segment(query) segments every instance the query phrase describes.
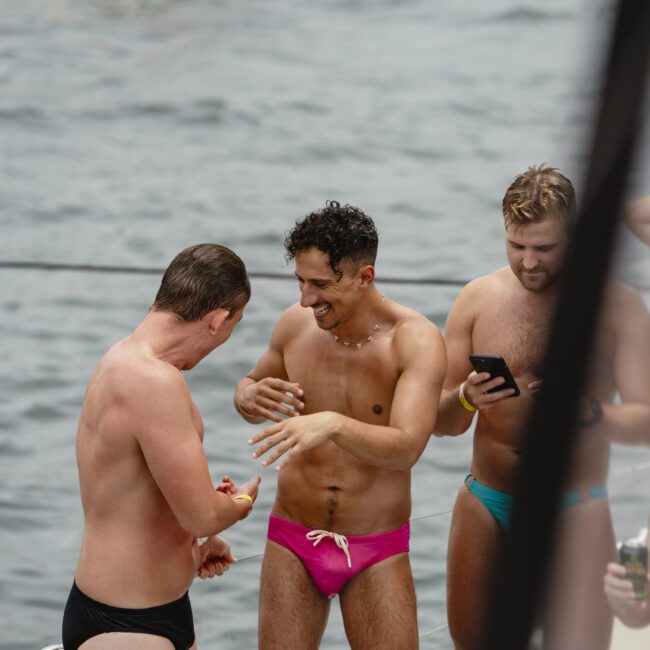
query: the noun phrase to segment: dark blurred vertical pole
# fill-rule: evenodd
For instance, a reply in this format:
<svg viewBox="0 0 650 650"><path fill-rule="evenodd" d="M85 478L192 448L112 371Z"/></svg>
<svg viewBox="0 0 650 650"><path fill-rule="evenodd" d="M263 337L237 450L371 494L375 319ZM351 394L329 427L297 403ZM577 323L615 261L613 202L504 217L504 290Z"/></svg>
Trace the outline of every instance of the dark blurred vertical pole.
<svg viewBox="0 0 650 650"><path fill-rule="evenodd" d="M650 51L650 0L620 0L616 9L599 110L597 114L573 244L545 363L544 388L525 430L523 454L515 492L516 496L511 533L498 564L499 579L486 626L483 647L487 650L522 650L527 647L540 604L553 543L558 503L568 470L568 463L574 440L575 427L603 291L614 246L618 219L622 209L626 184L642 119Z"/></svg>

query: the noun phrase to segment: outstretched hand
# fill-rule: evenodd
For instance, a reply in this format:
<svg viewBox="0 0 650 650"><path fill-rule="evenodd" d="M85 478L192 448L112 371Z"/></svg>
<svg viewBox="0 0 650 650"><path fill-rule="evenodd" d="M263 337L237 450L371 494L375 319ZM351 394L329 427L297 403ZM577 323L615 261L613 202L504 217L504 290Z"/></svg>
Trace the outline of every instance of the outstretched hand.
<svg viewBox="0 0 650 650"><path fill-rule="evenodd" d="M284 455L283 461L275 469L279 471L290 461L291 457L297 453L311 449L331 439L338 429L337 422L338 414L331 412L321 412L296 418L286 419L277 424L267 427L248 441L250 445L262 443L253 453L253 458L259 458L270 450L275 449L262 463L263 467L268 467Z"/></svg>
<svg viewBox="0 0 650 650"><path fill-rule="evenodd" d="M252 510L254 501L256 500L261 479L259 476L254 476L239 488L229 494L239 503L248 504L246 509L242 515L242 519L248 516ZM246 495L250 497L250 499L237 499L237 496Z"/></svg>
<svg viewBox="0 0 650 650"><path fill-rule="evenodd" d="M224 475L221 483L217 486L216 491L221 492L228 495L233 495L237 493L237 488L228 475Z"/></svg>
<svg viewBox="0 0 650 650"><path fill-rule="evenodd" d="M223 575L228 569L230 565L236 563L237 559L232 554L230 544L216 535L212 535L204 542L199 546L200 558L200 562L196 575L202 579L210 578Z"/></svg>

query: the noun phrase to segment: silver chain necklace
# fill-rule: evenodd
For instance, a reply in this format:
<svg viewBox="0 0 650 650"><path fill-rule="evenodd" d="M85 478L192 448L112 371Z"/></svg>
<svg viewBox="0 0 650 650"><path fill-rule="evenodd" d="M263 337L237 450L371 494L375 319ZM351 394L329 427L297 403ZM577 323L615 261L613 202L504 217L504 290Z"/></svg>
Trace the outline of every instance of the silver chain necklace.
<svg viewBox="0 0 650 650"><path fill-rule="evenodd" d="M340 342L344 347L349 348L351 347L359 351L365 344L374 340L373 334L370 334L363 340L354 344L347 340L341 340L341 337L337 335L333 335L335 343L339 343ZM379 324L375 324L372 329L373 333L374 333L381 329ZM382 295L382 306L385 300L385 295Z"/></svg>
<svg viewBox="0 0 650 650"><path fill-rule="evenodd" d="M335 343L341 342L344 347L348 348L353 347L359 350L363 347L364 343L371 342L375 339L371 333L365 340L358 342L352 346L351 342L347 340L341 340L341 337L337 335L333 335ZM379 331L380 327L377 323L373 327L373 332Z"/></svg>

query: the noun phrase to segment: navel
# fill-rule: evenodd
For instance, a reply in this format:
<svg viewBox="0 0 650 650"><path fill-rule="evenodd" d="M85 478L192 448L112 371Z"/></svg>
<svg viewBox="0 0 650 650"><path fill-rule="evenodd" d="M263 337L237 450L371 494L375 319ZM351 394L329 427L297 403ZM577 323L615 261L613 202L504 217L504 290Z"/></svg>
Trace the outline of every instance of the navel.
<svg viewBox="0 0 650 650"><path fill-rule="evenodd" d="M377 415L380 415L383 411L383 409L381 405L379 404L375 404L372 408L373 412Z"/></svg>

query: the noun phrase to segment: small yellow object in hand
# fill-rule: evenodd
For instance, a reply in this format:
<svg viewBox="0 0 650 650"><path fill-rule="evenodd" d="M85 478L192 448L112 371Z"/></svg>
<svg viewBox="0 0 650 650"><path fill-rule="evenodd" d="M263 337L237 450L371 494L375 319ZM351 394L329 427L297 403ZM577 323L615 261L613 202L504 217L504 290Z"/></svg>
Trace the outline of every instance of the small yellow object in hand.
<svg viewBox="0 0 650 650"><path fill-rule="evenodd" d="M233 497L233 500L246 500L250 502L252 509L254 502L252 496L248 494L240 494Z"/></svg>

